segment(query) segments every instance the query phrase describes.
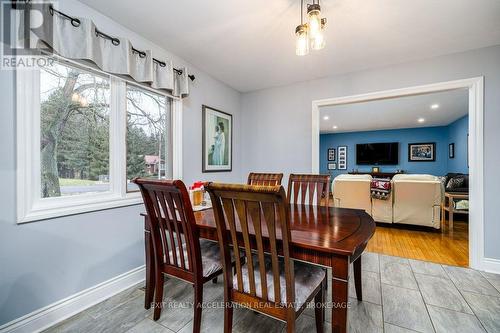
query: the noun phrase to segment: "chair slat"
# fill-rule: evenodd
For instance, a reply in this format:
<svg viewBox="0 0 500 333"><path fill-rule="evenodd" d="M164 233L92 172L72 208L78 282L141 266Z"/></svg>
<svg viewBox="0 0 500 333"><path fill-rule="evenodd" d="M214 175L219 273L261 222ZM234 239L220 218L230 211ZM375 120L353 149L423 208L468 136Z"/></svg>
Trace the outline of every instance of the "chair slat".
<svg viewBox="0 0 500 333"><path fill-rule="evenodd" d="M176 195L172 195L173 200L175 205L177 208L178 215L181 222L179 226L179 227L181 231L178 238L181 244L185 243L182 240L182 239L184 235L184 240L188 232L187 229L187 225L186 221L187 221L183 207L182 201L179 195L175 194ZM186 249L188 256L188 268L193 267L191 262L189 261L192 257L190 254L191 249L187 242L186 243ZM182 253L181 259L183 263L182 269L186 269L185 265L186 261L185 260L183 250Z"/></svg>
<svg viewBox="0 0 500 333"><path fill-rule="evenodd" d="M316 183L312 182L309 183L308 191L309 205L313 205L314 199L315 190L316 186Z"/></svg>
<svg viewBox="0 0 500 333"><path fill-rule="evenodd" d="M235 258L241 258L240 250L238 245L238 241L236 227L234 212L234 207L233 200L224 198L222 200L222 204L227 220L230 230L231 237ZM237 282L238 290L243 291L243 287L242 270L240 260L236 260L236 270Z"/></svg>
<svg viewBox="0 0 500 333"><path fill-rule="evenodd" d="M251 296L256 296L256 290L254 270L253 259L250 242L248 225L246 207L246 202L238 199L234 201L236 210L241 227L242 231L247 262L248 272L248 277L250 292Z"/></svg>
<svg viewBox="0 0 500 333"><path fill-rule="evenodd" d="M178 224L183 222L178 220L177 208L173 201L172 194L167 193L165 198L168 203L168 207L172 216L172 224L175 231L175 235L177 242L174 246L173 252L177 252L176 249L179 249L178 259L175 264L182 269L186 269L185 265L184 256L183 246L178 227Z"/></svg>
<svg viewBox="0 0 500 333"><path fill-rule="evenodd" d="M271 252L271 259L273 280L274 298L275 303L281 303L280 286L280 272L279 265L277 248L276 244L277 240L276 235L275 210L276 208L274 203L262 203L263 213L269 235L269 239Z"/></svg>
<svg viewBox="0 0 500 333"><path fill-rule="evenodd" d="M247 206L248 212L253 224L255 233L256 240L259 265L258 264L260 274L261 282L261 296L264 300L268 300L266 269L263 242L262 237L261 214L261 208L259 203L254 201L248 201Z"/></svg>
<svg viewBox="0 0 500 333"><path fill-rule="evenodd" d="M320 205L321 203L322 195L324 187L324 183L318 182L317 184L316 182L317 188L316 196L317 204ZM328 201L329 197L327 193L326 199L325 197L326 203L325 205L328 206Z"/></svg>

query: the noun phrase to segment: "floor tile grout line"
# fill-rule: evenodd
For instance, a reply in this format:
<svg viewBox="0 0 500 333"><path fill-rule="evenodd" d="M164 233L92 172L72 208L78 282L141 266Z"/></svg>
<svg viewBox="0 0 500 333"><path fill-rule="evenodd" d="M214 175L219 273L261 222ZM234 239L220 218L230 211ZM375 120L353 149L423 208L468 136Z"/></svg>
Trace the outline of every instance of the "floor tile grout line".
<svg viewBox="0 0 500 333"><path fill-rule="evenodd" d="M460 291L462 291L475 294L478 295L488 296L493 297L500 298L500 291L498 291L498 295L491 295L478 292L475 291L465 290L460 289L455 283L451 277L451 276L445 269L446 275L447 273L451 281L455 284L456 288ZM494 286L485 278L489 284L490 285L491 285L496 292L497 288ZM476 272L480 272L479 271L472 269L470 269ZM452 267L458 267L456 266L449 266ZM484 279L484 276L483 277Z"/></svg>
<svg viewBox="0 0 500 333"><path fill-rule="evenodd" d="M401 328L405 330L406 330L417 333L421 333L421 332L413 330L414 329L411 329L395 324L387 322L384 322L384 326L386 323L391 325L394 326Z"/></svg>
<svg viewBox="0 0 500 333"><path fill-rule="evenodd" d="M423 303L427 313L434 332L437 332L433 321L431 316L427 305L421 291L420 286L415 276L415 274L410 264L410 270L412 274L414 280L417 285L418 291Z"/></svg>
<svg viewBox="0 0 500 333"><path fill-rule="evenodd" d="M460 293L460 295L462 298L466 303L470 310L474 313L465 298L460 292L460 291L453 282L450 278L446 278L438 276L427 275L425 276L429 276L444 279L442 280L450 281L455 289ZM428 305L441 308L460 313L469 314L470 316L470 313L459 311L447 308L442 306L431 304L426 302L425 298L423 298L425 304ZM420 286L418 281L417 279L417 283L420 289ZM414 273L417 274L421 274L419 273ZM426 274L422 274L420 275L424 275ZM420 292L422 295L422 296L424 295Z"/></svg>
<svg viewBox="0 0 500 333"><path fill-rule="evenodd" d="M499 293L499 296L488 295L488 296L499 297L500 297L500 290L493 285L487 277L482 274L482 271L477 270L469 267L469 268L460 267L456 266L452 266L446 265L446 266L454 268L457 268L455 267L466 269L479 273L480 276L495 290ZM499 279L500 281L500 276ZM444 270L444 267L443 268Z"/></svg>
<svg viewBox="0 0 500 333"><path fill-rule="evenodd" d="M481 326L484 330L485 332L489 332L488 331L483 323L474 310L474 308L467 299L464 295L462 291L456 284L451 277L450 273L443 267L443 268L445 272L449 277L452 282L455 286L463 298L471 309L474 315L479 322ZM482 294L481 294L479 295L486 296Z"/></svg>
<svg viewBox="0 0 500 333"><path fill-rule="evenodd" d="M385 332L384 305L383 297L382 284L381 270L382 271L380 256L381 255L377 254L377 258L379 270L378 274L379 278L380 296L381 307L382 317L382 328L383 332Z"/></svg>
<svg viewBox="0 0 500 333"><path fill-rule="evenodd" d="M177 333L181 331L192 322L193 322L193 319L190 320L183 326L176 331L173 332ZM165 327L170 330L172 331L174 330L172 330L167 327L163 325L162 326ZM161 325L161 323L159 324Z"/></svg>

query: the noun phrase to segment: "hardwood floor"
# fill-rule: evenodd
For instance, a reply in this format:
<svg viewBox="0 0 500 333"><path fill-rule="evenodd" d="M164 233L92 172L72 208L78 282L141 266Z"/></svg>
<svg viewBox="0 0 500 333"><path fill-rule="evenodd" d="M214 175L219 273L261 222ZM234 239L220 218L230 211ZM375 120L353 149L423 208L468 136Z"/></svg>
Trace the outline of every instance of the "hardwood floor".
<svg viewBox="0 0 500 333"><path fill-rule="evenodd" d="M366 250L371 252L431 262L448 265L464 267L469 267L468 223L457 219L464 215L455 215L453 232L449 232L447 220L443 231L430 228L407 225L399 225L378 223L373 237L369 242ZM330 197L329 203L330 207L334 205L333 197Z"/></svg>
<svg viewBox="0 0 500 333"><path fill-rule="evenodd" d="M454 231L449 233L447 221L443 231L424 227L378 224L374 236L369 242L367 247L367 251L389 255L414 259L449 265L468 267L468 257L469 253L468 244L468 223L461 221L454 221Z"/></svg>

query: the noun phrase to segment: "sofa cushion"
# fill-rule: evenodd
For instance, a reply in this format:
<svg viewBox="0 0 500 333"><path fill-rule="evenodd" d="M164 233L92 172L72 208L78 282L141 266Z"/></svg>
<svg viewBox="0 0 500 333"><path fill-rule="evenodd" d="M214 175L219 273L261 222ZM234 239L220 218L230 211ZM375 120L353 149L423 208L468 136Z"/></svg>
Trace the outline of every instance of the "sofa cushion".
<svg viewBox="0 0 500 333"><path fill-rule="evenodd" d="M335 180L372 180L372 176L368 174L342 174L335 177L334 181Z"/></svg>
<svg viewBox="0 0 500 333"><path fill-rule="evenodd" d="M439 178L435 176L426 174L398 174L393 177L393 181L439 181Z"/></svg>

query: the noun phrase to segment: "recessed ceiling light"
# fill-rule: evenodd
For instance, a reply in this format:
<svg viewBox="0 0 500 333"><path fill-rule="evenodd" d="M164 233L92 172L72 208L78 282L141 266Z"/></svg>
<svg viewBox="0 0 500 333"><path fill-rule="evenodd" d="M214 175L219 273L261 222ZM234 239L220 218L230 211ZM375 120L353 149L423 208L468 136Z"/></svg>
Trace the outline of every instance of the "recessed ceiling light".
<svg viewBox="0 0 500 333"><path fill-rule="evenodd" d="M420 118L419 117L418 122L421 123L425 122L425 119L424 118Z"/></svg>
<svg viewBox="0 0 500 333"><path fill-rule="evenodd" d="M439 104L433 104L429 107L431 107L431 109L438 109L439 108Z"/></svg>
<svg viewBox="0 0 500 333"><path fill-rule="evenodd" d="M328 120L329 118L329 116L324 116L323 118L324 120Z"/></svg>
<svg viewBox="0 0 500 333"><path fill-rule="evenodd" d="M334 124L333 129L337 129L339 127L335 125Z"/></svg>

